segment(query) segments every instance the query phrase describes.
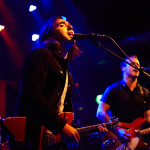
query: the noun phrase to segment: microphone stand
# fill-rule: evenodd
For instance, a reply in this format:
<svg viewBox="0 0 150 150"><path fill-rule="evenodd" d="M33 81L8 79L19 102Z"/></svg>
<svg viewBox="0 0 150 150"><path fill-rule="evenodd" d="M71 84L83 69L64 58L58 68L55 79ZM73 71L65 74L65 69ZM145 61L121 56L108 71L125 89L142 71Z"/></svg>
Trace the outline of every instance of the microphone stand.
<svg viewBox="0 0 150 150"><path fill-rule="evenodd" d="M103 37L107 37L113 41L117 46L126 56L133 64L130 63L126 61L121 57L108 49L103 46L98 42L94 39L91 39L92 43L95 44L95 45L100 47L104 49L116 57L120 59L128 64L138 70L140 71L138 72L141 72L149 77L150 77L150 73L149 75L148 73L144 71L143 67L140 67L140 68L135 65L126 54L119 46L112 38L107 35L103 35Z"/></svg>

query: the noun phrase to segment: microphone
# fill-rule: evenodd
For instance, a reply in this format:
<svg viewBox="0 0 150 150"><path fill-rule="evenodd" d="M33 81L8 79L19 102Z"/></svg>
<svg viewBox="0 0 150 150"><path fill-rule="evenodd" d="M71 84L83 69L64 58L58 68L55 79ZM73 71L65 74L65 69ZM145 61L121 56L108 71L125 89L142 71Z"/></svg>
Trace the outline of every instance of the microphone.
<svg viewBox="0 0 150 150"><path fill-rule="evenodd" d="M88 34L84 34L76 33L73 35L73 39L95 39L100 38L105 36L106 35L94 34L95 33Z"/></svg>
<svg viewBox="0 0 150 150"><path fill-rule="evenodd" d="M144 70L150 71L150 67L142 67L143 71Z"/></svg>

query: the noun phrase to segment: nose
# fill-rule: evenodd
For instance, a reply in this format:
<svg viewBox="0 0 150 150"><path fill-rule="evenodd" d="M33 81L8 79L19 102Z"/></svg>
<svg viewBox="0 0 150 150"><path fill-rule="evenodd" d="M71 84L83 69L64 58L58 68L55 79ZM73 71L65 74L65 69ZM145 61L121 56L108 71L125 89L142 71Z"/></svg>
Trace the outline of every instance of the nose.
<svg viewBox="0 0 150 150"><path fill-rule="evenodd" d="M70 23L67 27L68 30L73 30L72 24L71 26Z"/></svg>

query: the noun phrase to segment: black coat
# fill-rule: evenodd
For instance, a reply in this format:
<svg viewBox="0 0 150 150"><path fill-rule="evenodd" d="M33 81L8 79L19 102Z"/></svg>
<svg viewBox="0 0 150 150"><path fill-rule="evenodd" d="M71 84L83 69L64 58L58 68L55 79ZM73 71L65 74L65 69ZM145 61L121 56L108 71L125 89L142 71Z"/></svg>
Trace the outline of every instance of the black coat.
<svg viewBox="0 0 150 150"><path fill-rule="evenodd" d="M58 116L58 107L57 105L60 99L65 83L67 66L68 62L59 56L55 53L46 48L40 48L34 50L25 57L23 67L20 85L19 94L19 98L16 113L17 116L27 116L27 139L29 138L31 140L39 137L40 129L41 124L45 126L48 129L57 133L62 131L62 129L66 123L63 119ZM68 87L64 105L64 111L73 112L71 96L73 83L72 77L70 73L68 73Z"/></svg>

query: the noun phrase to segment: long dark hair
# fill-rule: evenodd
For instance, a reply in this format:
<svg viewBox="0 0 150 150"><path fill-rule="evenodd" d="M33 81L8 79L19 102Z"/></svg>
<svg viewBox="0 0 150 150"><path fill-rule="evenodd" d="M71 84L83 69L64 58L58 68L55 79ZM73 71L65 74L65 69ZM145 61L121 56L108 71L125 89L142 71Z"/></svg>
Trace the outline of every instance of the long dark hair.
<svg viewBox="0 0 150 150"><path fill-rule="evenodd" d="M64 19L64 17L62 16L57 16L53 17L49 19L41 30L39 36L39 38L36 44L33 48L35 49L36 48L49 48L49 49L54 51L55 50L61 49L61 45L60 45L59 41L57 41L53 34L53 26L57 20L58 19ZM70 49L68 55L68 59L70 63L72 63L76 57L80 56L81 53L83 53L75 43Z"/></svg>

